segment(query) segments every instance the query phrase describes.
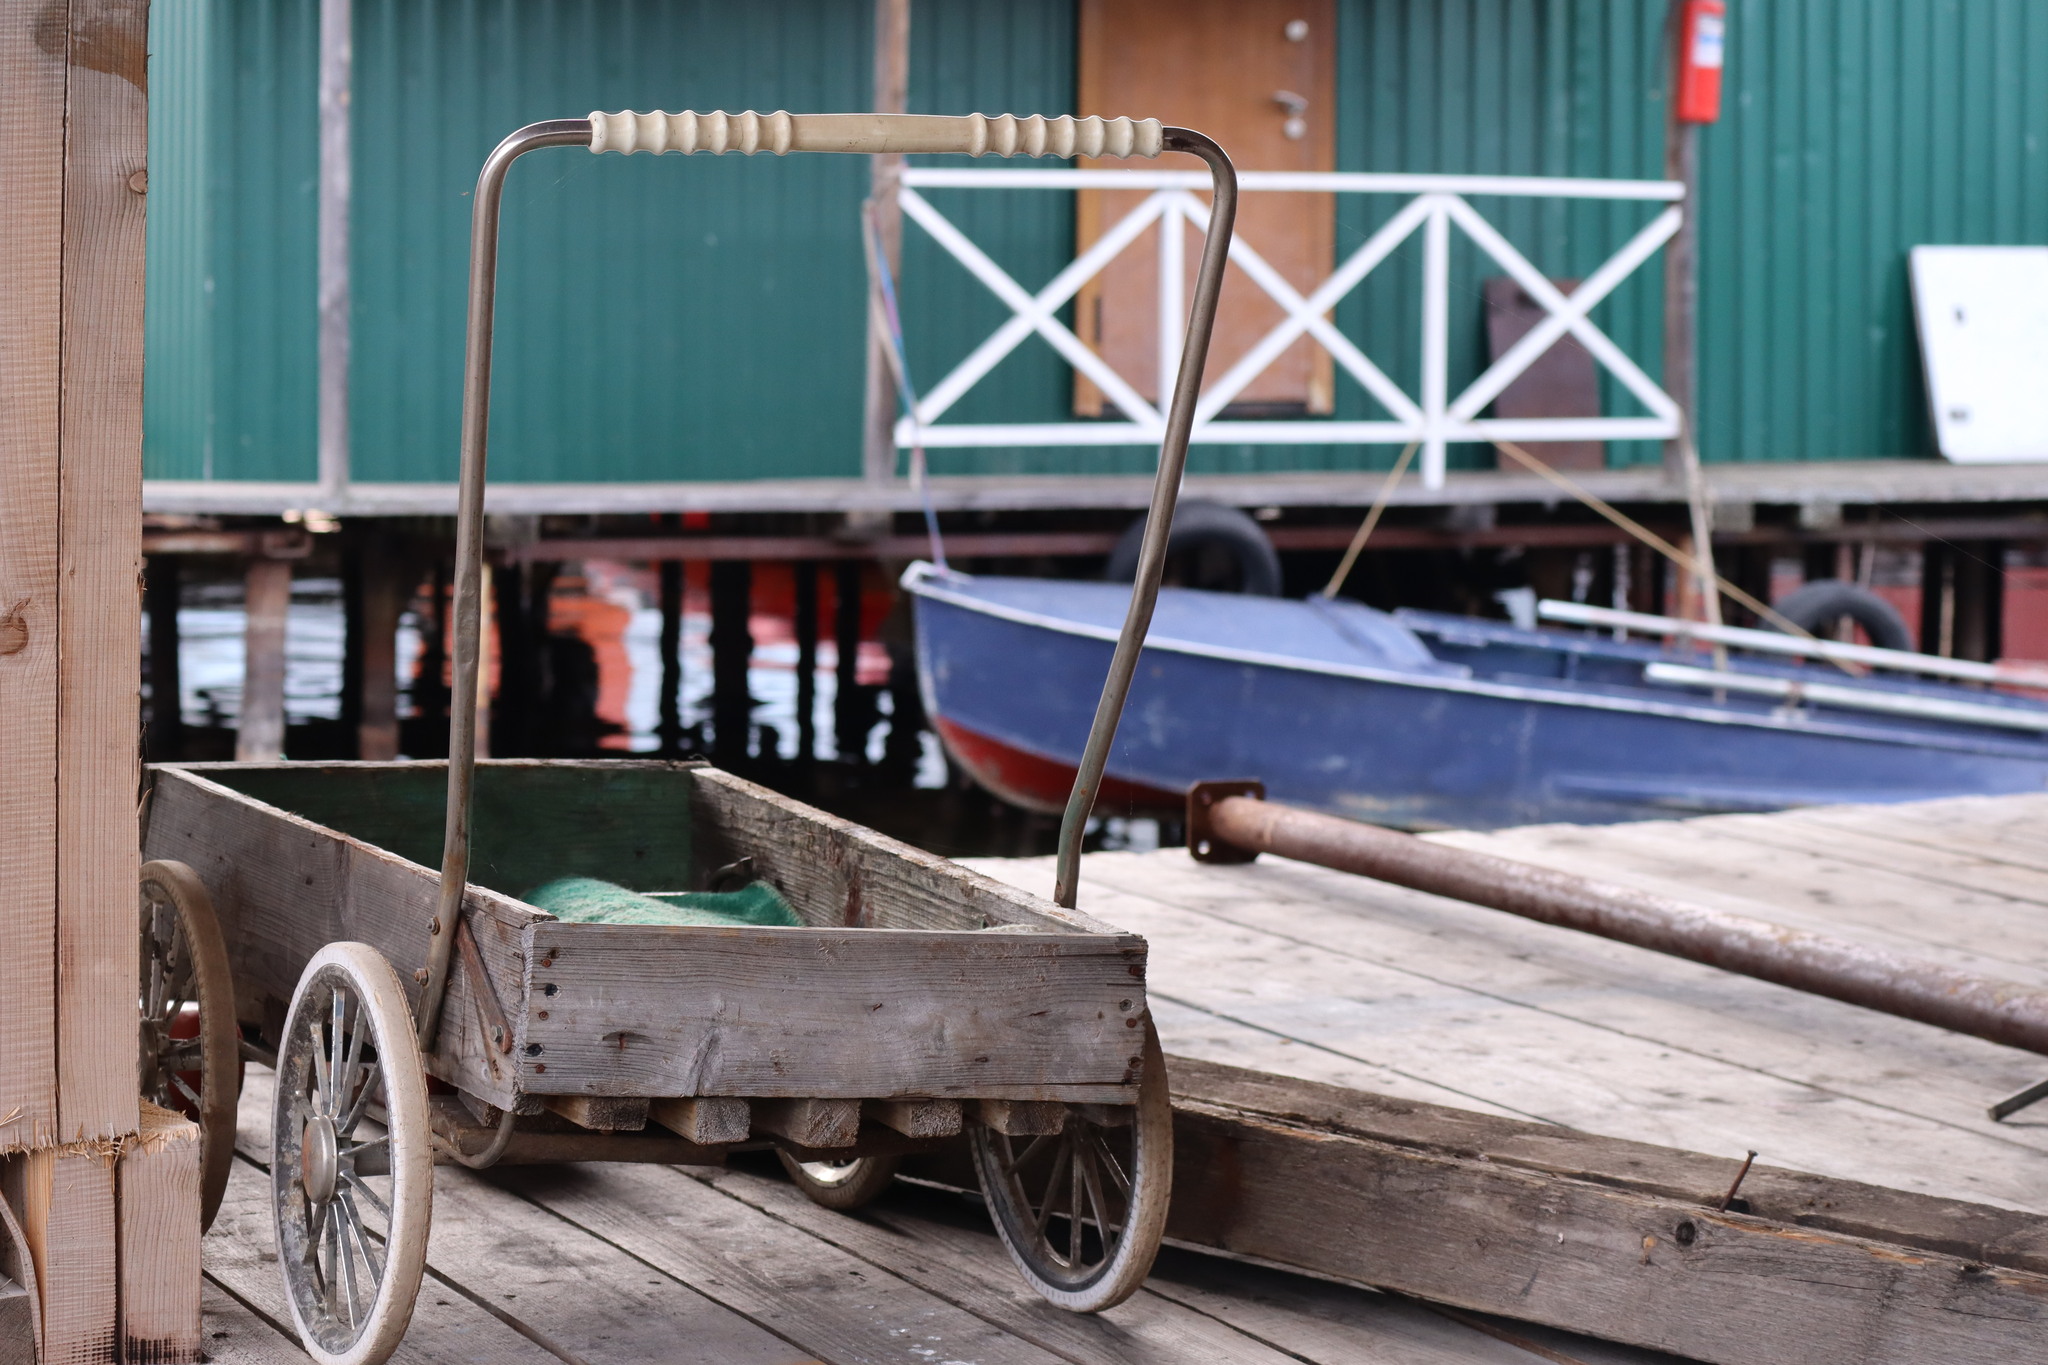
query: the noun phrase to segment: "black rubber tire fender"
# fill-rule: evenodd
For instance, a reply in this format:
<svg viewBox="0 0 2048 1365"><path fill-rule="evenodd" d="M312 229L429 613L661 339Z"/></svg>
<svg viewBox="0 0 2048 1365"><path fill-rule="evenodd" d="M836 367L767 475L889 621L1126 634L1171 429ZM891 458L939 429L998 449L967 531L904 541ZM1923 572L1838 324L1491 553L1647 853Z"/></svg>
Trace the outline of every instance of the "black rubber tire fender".
<svg viewBox="0 0 2048 1365"><path fill-rule="evenodd" d="M1846 616L1858 624L1875 647L1911 651L1915 648L1910 629L1900 612L1877 593L1837 578L1809 581L1773 605L1775 610L1787 620L1817 636L1826 636L1837 621Z"/></svg>
<svg viewBox="0 0 2048 1365"><path fill-rule="evenodd" d="M1168 546L1169 557L1200 551L1220 551L1232 557L1237 569L1235 587L1218 589L1256 596L1278 597L1283 592L1280 559L1269 537L1254 519L1237 508L1199 500L1181 501L1176 510ZM1108 581L1134 582L1148 515L1136 519L1121 536L1108 558L1104 576Z"/></svg>

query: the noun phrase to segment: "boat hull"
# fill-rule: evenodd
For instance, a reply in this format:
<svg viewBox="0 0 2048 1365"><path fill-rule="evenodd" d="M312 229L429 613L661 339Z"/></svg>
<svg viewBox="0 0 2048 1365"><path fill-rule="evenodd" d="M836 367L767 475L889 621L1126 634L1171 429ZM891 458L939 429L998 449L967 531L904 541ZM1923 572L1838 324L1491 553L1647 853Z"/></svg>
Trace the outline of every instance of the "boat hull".
<svg viewBox="0 0 2048 1365"><path fill-rule="evenodd" d="M1646 700L1481 679L1290 661L1160 640L1155 624L1114 744L1102 812L1166 808L1196 780L1260 778L1274 799L1402 828L1488 828L1543 822L1603 823L1689 814L2036 791L2048 786L2048 743L2035 739L1908 736L1861 720L1817 722L1759 708L1720 708L1679 698ZM998 795L1045 810L1063 805L1113 650L1113 630L974 601L972 579L960 585L907 579L916 597L920 675L928 708L954 760Z"/></svg>

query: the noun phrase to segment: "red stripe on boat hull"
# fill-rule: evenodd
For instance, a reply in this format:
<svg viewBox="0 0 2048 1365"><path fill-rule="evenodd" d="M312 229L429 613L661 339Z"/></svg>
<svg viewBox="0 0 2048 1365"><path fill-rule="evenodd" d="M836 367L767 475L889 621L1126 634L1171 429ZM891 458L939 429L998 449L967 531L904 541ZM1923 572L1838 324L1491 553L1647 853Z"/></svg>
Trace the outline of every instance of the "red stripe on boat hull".
<svg viewBox="0 0 2048 1365"><path fill-rule="evenodd" d="M977 783L1005 801L1030 809L1055 813L1063 812L1076 776L1075 765L1028 751L969 729L943 717L934 717L934 725L951 755ZM1150 811L1178 811L1184 804L1183 796L1143 784L1110 777L1104 781L1098 804L1098 811L1135 808Z"/></svg>

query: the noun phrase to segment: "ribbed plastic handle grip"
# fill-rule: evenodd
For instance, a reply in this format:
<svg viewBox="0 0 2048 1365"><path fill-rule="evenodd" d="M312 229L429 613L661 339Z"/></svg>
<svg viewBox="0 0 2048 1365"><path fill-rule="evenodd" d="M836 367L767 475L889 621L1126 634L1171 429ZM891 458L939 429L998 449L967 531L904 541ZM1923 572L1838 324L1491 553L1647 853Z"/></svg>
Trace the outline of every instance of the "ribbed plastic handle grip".
<svg viewBox="0 0 2048 1365"><path fill-rule="evenodd" d="M944 116L877 114L703 113L627 112L590 114L592 152L771 153L811 152L1083 157L1157 157L1162 149L1162 124L1154 119L988 115Z"/></svg>

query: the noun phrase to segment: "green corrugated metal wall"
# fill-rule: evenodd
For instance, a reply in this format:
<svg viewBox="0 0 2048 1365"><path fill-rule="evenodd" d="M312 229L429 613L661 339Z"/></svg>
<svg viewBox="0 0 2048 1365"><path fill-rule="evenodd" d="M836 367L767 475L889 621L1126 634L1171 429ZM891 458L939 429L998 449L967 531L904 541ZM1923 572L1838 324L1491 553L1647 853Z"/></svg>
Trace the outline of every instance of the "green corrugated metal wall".
<svg viewBox="0 0 2048 1365"><path fill-rule="evenodd" d="M1915 242L2009 242L2047 239L2048 9L2036 0L1733 0L1724 120L1704 134L1700 434L1709 459L1812 459L1924 454L1928 449L1904 253ZM857 471L862 276L856 214L865 168L838 159L632 161L559 151L521 166L508 203L493 471L508 479L693 479L843 475ZM602 106L858 107L867 101L868 0L795 0L751 6L623 0L438 4L357 0L354 467L359 480L445 479L453 474L468 187L490 142L523 120ZM311 478L313 469L314 0L185 0L156 6L147 465L156 477ZM1343 169L1654 177L1661 171L1663 0L1340 0L1339 155ZM1073 0L915 0L912 99L919 110L1070 109L1073 96ZM1000 321L1001 309L910 227L904 301L915 373L928 385ZM1070 249L1073 218L1061 195L933 193L934 201L1028 286L1050 277ZM1491 203L1478 204L1549 274L1583 275L1650 216L1645 207ZM1341 325L1412 392L1418 367L1418 238L1339 311ZM956 420L1057 420L1068 411L1068 372L1033 340L953 411ZM1148 468L1148 451L937 452L934 466L966 473ZM1198 449L1196 469L1275 470L1386 465L1389 448ZM1654 265L1596 314L1628 352L1657 373L1660 293ZM1456 233L1453 384L1483 363L1479 281L1492 270ZM1339 218L1339 252L1357 244L1397 203L1346 197ZM1376 406L1340 377L1339 416L1373 415ZM1655 457L1652 447L1615 445L1614 462ZM1477 447L1453 447L1453 464L1492 463ZM1610 384L1609 412L1632 411Z"/></svg>

